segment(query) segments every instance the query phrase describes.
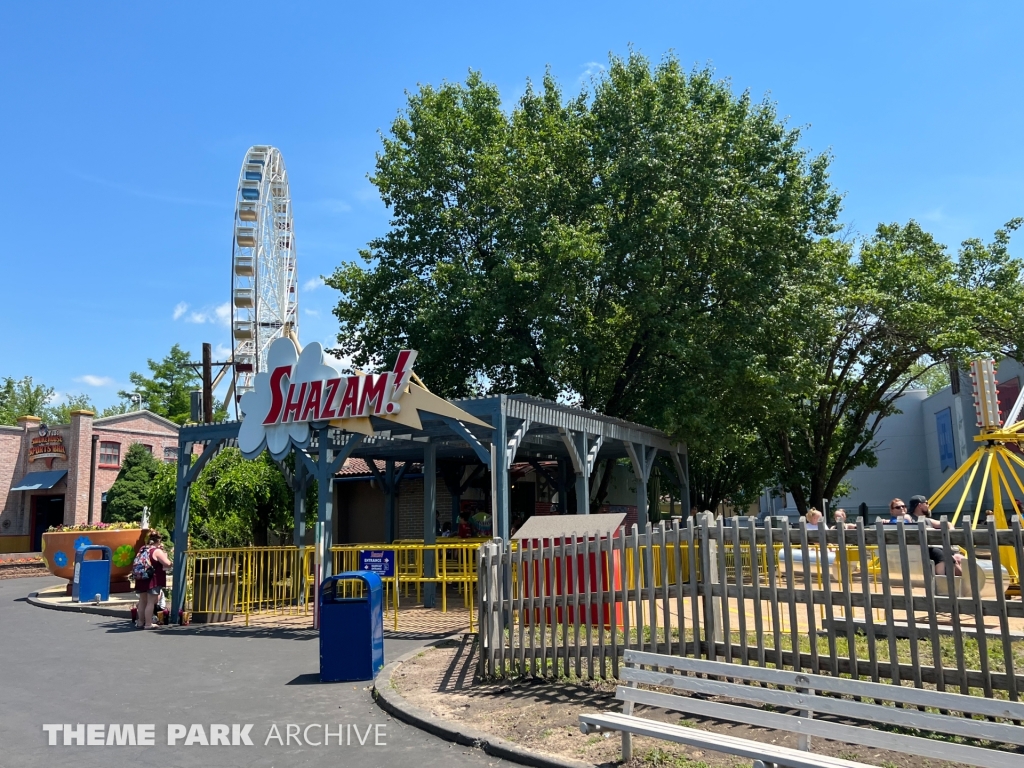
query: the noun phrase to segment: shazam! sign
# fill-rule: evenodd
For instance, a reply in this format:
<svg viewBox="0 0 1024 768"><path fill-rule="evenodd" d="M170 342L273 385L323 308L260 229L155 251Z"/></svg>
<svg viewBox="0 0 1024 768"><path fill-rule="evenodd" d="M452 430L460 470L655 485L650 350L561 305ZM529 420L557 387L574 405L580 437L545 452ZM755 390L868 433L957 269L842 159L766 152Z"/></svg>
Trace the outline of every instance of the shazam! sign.
<svg viewBox="0 0 1024 768"><path fill-rule="evenodd" d="M293 446L307 447L310 437L312 423L325 423L352 432L370 435L374 432L371 416L418 429L422 429L419 410L486 427L491 426L431 393L412 380L417 351L405 350L399 353L393 370L383 373L347 376L338 371L325 355L321 343L310 343L299 352L292 339L285 337L274 341L268 352L268 371L256 374L253 389L241 396L240 406L243 416L238 439L239 448L247 458L256 458L266 447L276 460L285 456Z"/></svg>

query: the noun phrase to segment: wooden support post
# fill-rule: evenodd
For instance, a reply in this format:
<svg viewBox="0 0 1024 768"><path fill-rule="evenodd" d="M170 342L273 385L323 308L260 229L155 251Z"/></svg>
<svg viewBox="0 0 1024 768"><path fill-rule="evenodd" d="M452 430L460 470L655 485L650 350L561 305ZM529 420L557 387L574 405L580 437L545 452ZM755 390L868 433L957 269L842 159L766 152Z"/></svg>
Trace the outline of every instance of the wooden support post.
<svg viewBox="0 0 1024 768"><path fill-rule="evenodd" d="M436 576L435 550L428 548L436 544L436 443L428 441L424 446L423 471L423 528L425 548L423 552L423 578L432 578ZM436 591L436 584L429 582L424 582L423 601L424 607L430 608L434 607Z"/></svg>
<svg viewBox="0 0 1024 768"><path fill-rule="evenodd" d="M306 507L305 502L305 496L307 488L307 472L305 464L300 460L295 463L295 470L293 477L294 508L293 517L293 544L301 550L304 544Z"/></svg>
<svg viewBox="0 0 1024 768"><path fill-rule="evenodd" d="M396 520L395 478L395 460L388 457L385 461L385 470L382 485L382 489L385 496L385 519L386 539L387 543L392 543L398 536ZM368 459L368 464L373 464L374 459Z"/></svg>
<svg viewBox="0 0 1024 768"><path fill-rule="evenodd" d="M203 419L204 423L209 424L213 422L213 397L212 374L212 347L210 343L202 343L202 373Z"/></svg>

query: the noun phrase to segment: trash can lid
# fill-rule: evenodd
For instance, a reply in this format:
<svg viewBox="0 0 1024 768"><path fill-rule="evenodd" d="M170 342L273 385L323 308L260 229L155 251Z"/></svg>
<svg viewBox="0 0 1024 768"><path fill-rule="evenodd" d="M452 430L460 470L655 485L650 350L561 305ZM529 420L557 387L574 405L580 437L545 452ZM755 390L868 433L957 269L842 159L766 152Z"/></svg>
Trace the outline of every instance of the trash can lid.
<svg viewBox="0 0 1024 768"><path fill-rule="evenodd" d="M83 561L85 552L100 550L103 553L102 560L110 560L112 556L111 550L108 546L102 545L91 544L85 545L76 548L76 560Z"/></svg>
<svg viewBox="0 0 1024 768"><path fill-rule="evenodd" d="M334 583L339 581L350 580L359 580L363 581L370 592L382 591L382 580L377 574L370 571L347 571L342 573L331 576L323 581L322 588L326 589Z"/></svg>

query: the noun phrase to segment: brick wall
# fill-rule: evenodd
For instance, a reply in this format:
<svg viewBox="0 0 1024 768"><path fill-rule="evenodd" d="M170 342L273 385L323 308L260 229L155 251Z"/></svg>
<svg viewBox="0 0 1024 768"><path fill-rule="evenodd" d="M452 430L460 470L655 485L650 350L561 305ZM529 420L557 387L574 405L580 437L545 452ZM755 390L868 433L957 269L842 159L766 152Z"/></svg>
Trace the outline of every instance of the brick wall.
<svg viewBox="0 0 1024 768"><path fill-rule="evenodd" d="M402 480L399 486L397 510L398 514L398 529L397 538L404 539L422 539L424 531L423 488L423 479L418 479ZM439 512L442 523L449 519L451 507L451 496L439 475L436 484L436 508Z"/></svg>
<svg viewBox="0 0 1024 768"><path fill-rule="evenodd" d="M76 411L72 413L70 427L66 434L65 443L69 461L69 470L66 478L67 486L64 509L64 525L79 525L88 522L91 444L93 429L93 413L89 411ZM99 520L99 507L94 507L94 522Z"/></svg>
<svg viewBox="0 0 1024 768"><path fill-rule="evenodd" d="M27 533L28 524L20 507L22 493L8 491L21 476L18 472L21 468L22 447L25 433L23 427L0 426L0 495L0 535L22 535Z"/></svg>
<svg viewBox="0 0 1024 768"><path fill-rule="evenodd" d="M84 523L88 518L90 467L93 434L98 435L100 440L119 443L122 461L130 445L137 442L151 446L157 460L164 460L166 449L173 449L176 458L178 428L173 423L145 411L94 420L88 411L80 411L72 415L72 425L51 426L50 431L63 437L67 460L55 459L49 469L69 471L66 477L52 489L29 492L13 492L9 489L28 473L48 470L45 461L28 462L28 449L32 437L36 435L40 421L35 417L22 417L17 427L0 426L0 535L19 536L30 534L33 496L65 495L65 524ZM116 467L97 468L93 502L95 522L100 520L103 493L110 489L120 469ZM5 529L4 521L11 521Z"/></svg>

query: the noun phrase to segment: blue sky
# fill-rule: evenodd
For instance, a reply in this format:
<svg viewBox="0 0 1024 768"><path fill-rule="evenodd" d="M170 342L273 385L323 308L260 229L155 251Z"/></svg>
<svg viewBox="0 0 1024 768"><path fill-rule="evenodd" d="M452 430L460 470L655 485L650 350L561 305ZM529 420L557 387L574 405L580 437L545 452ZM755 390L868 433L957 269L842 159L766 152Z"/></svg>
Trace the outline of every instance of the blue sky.
<svg viewBox="0 0 1024 768"><path fill-rule="evenodd" d="M162 357L176 341L197 355L204 340L226 348L231 340L222 309L229 297L233 202L240 164L250 144L274 144L283 152L291 180L298 250L302 342L334 340L333 293L316 281L388 227L387 213L367 179L380 138L416 84L463 79L470 68L479 69L510 104L549 66L568 92L575 91L614 54L626 54L630 45L654 60L672 49L686 65L706 63L757 98L768 93L792 125L806 126L805 146L833 152L833 184L845 194L843 220L856 232L869 233L879 221L918 220L951 248L967 237L989 238L996 227L1024 212L1024 59L1020 38L1024 3L826 3L264 3L3 3L0 7L0 134L5 152L0 198L7 234L0 249L0 277L6 333L0 334L0 376L30 375L62 392L86 392L100 407L114 403L131 370L144 370L146 357Z"/></svg>

